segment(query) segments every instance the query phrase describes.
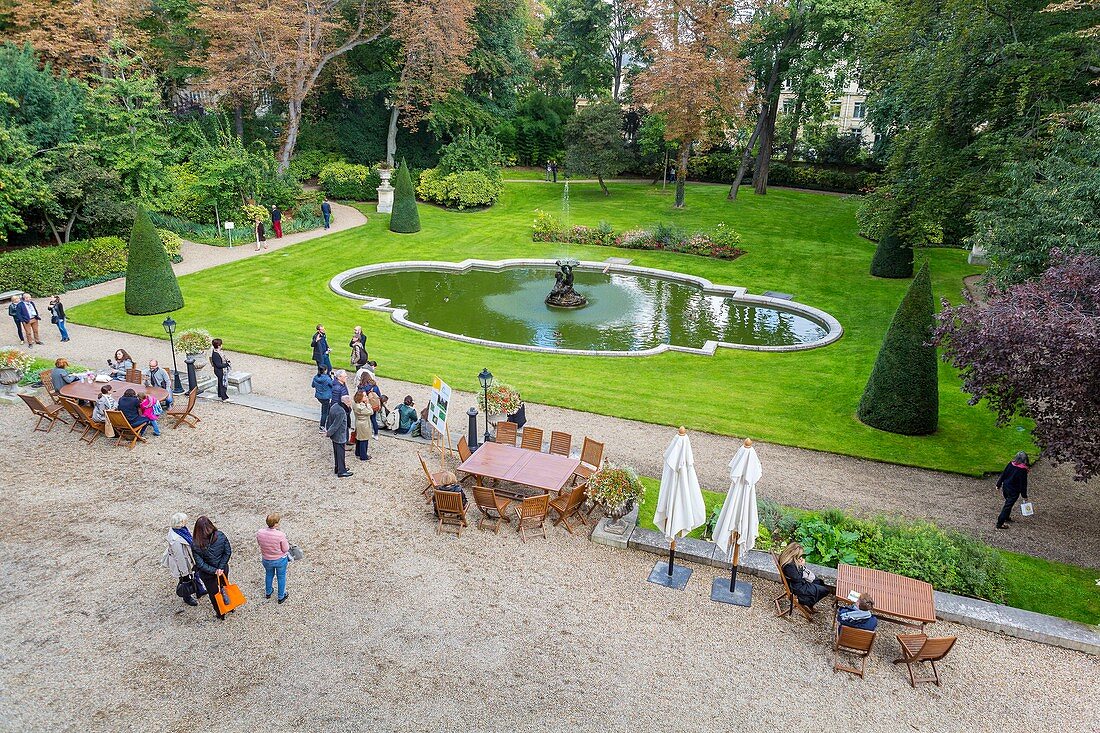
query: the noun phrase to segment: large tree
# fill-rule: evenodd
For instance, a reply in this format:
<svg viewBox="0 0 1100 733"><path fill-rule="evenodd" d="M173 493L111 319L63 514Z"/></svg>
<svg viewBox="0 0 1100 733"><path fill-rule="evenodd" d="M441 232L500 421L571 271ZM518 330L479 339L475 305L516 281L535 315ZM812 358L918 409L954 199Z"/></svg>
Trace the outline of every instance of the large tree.
<svg viewBox="0 0 1100 733"><path fill-rule="evenodd" d="M566 140L565 163L571 175L595 175L605 195L610 194L603 178L617 175L627 168L631 161L623 135L623 113L618 103L610 99L602 99L579 109L566 125Z"/></svg>

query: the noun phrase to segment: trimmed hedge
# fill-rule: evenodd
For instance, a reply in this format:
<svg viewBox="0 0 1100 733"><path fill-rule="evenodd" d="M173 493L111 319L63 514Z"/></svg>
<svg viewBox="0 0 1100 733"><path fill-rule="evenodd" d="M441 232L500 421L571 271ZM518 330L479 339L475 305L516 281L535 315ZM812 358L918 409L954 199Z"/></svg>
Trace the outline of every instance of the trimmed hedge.
<svg viewBox="0 0 1100 733"><path fill-rule="evenodd" d="M391 214L389 227L391 231L398 233L415 233L421 230L414 188L407 165L403 160L397 171L394 187L394 201Z"/></svg>
<svg viewBox="0 0 1100 733"><path fill-rule="evenodd" d="M377 189L381 182L379 172L375 167L341 162L332 162L323 166L318 173L318 184L330 199L340 200L367 201L377 199Z"/></svg>
<svg viewBox="0 0 1100 733"><path fill-rule="evenodd" d="M184 303L169 257L145 209L139 206L131 234L126 273L125 306L126 312L131 315L154 315L181 309Z"/></svg>
<svg viewBox="0 0 1100 733"><path fill-rule="evenodd" d="M499 170L494 173L482 171L462 171L443 175L439 168L423 170L416 190L417 196L422 200L438 203L448 208L462 210L468 208L492 206L503 192L503 180Z"/></svg>
<svg viewBox="0 0 1100 733"><path fill-rule="evenodd" d="M864 423L879 430L906 435L922 435L934 433L938 424L938 372L936 350L929 342L932 337L934 307L928 263L925 262L911 284L891 322L858 407L858 417Z"/></svg>
<svg viewBox="0 0 1100 733"><path fill-rule="evenodd" d="M819 165L789 165L773 158L769 170L768 181L769 185L844 193L860 193L874 188L880 183L881 175L868 170L835 168ZM707 154L693 156L689 163L689 180L730 184L735 177L741 161L741 154L724 150L716 150ZM746 183L751 182L751 166L745 178Z"/></svg>
<svg viewBox="0 0 1100 733"><path fill-rule="evenodd" d="M344 162L345 158L341 153L313 150L303 150L296 153L290 162L289 169L296 180L301 180L317 178L324 167L333 163Z"/></svg>
<svg viewBox="0 0 1100 733"><path fill-rule="evenodd" d="M912 277L914 264L913 259L914 251L895 230L891 229L880 240L872 259L870 270L870 274L877 277L898 279Z"/></svg>

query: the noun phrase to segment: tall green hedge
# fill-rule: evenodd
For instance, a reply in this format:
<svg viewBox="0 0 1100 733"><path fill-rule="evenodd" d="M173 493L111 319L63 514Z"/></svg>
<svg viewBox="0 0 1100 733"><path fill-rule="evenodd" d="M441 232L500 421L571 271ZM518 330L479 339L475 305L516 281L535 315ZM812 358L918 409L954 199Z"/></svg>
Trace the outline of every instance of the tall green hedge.
<svg viewBox="0 0 1100 733"><path fill-rule="evenodd" d="M420 231L420 224L414 189L408 168L404 160L403 160L397 172L394 187L394 200L390 220L390 230L399 233L414 233Z"/></svg>
<svg viewBox="0 0 1100 733"><path fill-rule="evenodd" d="M925 261L908 289L890 324L859 405L858 416L861 421L880 430L907 435L922 435L934 433L938 424L938 371L935 347L931 345L934 308L928 265Z"/></svg>
<svg viewBox="0 0 1100 733"><path fill-rule="evenodd" d="M908 278L913 276L913 249L899 236L894 227L890 227L880 240L873 257L870 272L873 276L885 278Z"/></svg>
<svg viewBox="0 0 1100 733"><path fill-rule="evenodd" d="M184 302L170 260L147 212L139 205L130 239L126 274L125 307L127 313L133 315L151 315L169 312L183 308Z"/></svg>

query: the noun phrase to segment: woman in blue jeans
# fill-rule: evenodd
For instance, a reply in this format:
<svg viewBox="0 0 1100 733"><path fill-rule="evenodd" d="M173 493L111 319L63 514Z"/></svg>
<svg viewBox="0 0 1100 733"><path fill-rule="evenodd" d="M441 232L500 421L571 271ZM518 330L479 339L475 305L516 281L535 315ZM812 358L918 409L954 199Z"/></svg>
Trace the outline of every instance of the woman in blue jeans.
<svg viewBox="0 0 1100 733"><path fill-rule="evenodd" d="M273 593L273 580L277 578L278 592L278 603L283 603L288 597L286 590L286 571L289 560L289 545L286 535L279 528L281 517L279 513L271 513L266 518L267 527L258 531L256 537L262 556L262 563L265 570L265 597L270 599Z"/></svg>

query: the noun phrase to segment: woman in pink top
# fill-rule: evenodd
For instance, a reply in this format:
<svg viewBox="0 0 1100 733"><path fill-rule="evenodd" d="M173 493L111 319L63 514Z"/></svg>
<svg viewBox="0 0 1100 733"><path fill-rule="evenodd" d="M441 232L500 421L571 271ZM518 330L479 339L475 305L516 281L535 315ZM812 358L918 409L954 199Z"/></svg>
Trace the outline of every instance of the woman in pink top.
<svg viewBox="0 0 1100 733"><path fill-rule="evenodd" d="M154 436L159 436L160 432L158 422L158 416L156 413L155 408L157 401L153 396L144 392L136 394L139 401L139 413L144 417L150 421Z"/></svg>
<svg viewBox="0 0 1100 733"><path fill-rule="evenodd" d="M286 535L279 528L281 517L277 512L266 516L267 527L258 531L256 537L262 556L262 563L266 573L265 578L265 588L266 598L270 599L273 592L273 578L277 577L278 587L278 603L283 603L288 596L286 589L286 571L289 560L289 545Z"/></svg>

